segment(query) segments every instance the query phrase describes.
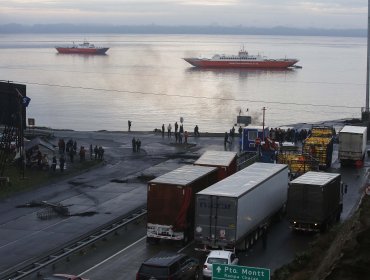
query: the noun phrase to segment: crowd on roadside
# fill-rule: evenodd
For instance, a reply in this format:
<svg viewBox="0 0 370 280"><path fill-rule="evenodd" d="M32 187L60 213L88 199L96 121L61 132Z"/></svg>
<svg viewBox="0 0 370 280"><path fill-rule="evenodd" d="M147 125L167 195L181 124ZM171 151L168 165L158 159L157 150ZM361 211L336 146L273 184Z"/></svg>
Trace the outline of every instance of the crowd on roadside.
<svg viewBox="0 0 370 280"><path fill-rule="evenodd" d="M271 128L269 132L269 138L275 141L280 143L285 142L290 142L294 143L301 142L307 138L311 133L311 130L302 129L300 130L293 128L281 129L283 128Z"/></svg>
<svg viewBox="0 0 370 280"><path fill-rule="evenodd" d="M41 153L40 149L36 150L31 149L26 152L26 166L31 167L37 167L38 169L56 171L58 165L61 172L65 170L67 161L72 165L78 157L80 163L86 161L87 155L88 153L90 160L104 160L104 150L102 146L98 147L96 144L94 148L90 143L89 149L85 148L82 144L78 149L77 142L70 139L66 142L61 137L57 144L57 156L54 151L50 163L49 158L50 155Z"/></svg>
<svg viewBox="0 0 370 280"><path fill-rule="evenodd" d="M162 124L161 129L154 129L154 132L160 132L162 136L164 139L167 133L167 138L172 139L173 135L175 139L175 143L183 144L187 144L188 143L188 139L191 135L190 131L184 130L183 124L179 125L176 121L174 124L174 132L172 129L172 125L173 124L169 123L166 128L164 124ZM194 128L192 136L197 137L201 136L200 135L199 128L197 124Z"/></svg>

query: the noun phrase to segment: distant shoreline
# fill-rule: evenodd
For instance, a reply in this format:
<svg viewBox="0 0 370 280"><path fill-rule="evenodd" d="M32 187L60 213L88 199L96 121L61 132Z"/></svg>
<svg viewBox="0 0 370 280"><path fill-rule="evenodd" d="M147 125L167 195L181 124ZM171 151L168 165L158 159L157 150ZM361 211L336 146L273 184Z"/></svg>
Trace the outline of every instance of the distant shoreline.
<svg viewBox="0 0 370 280"><path fill-rule="evenodd" d="M255 35L278 36L318 36L341 37L367 37L367 29L334 29L314 28L310 27L306 28L298 28L282 26L268 27L227 26L190 26L180 25L176 26L156 25L83 25L62 23L60 24L45 24L25 25L17 23L0 24L0 34L46 34L50 33L55 34L76 34L80 33L89 34L137 34L160 35L174 35L178 34L199 35Z"/></svg>
<svg viewBox="0 0 370 280"><path fill-rule="evenodd" d="M25 130L25 134L32 135L32 132L38 131L49 132L51 133L55 131L61 132L66 131L70 132L99 133L116 133L133 134L131 135L140 134L156 134L161 135L161 131L154 131L154 129L149 131L142 131L138 130L138 131L133 130L129 132L125 130L118 131L112 130L106 130L84 131L69 129L58 129L47 127L40 127L37 126L33 127L28 127ZM325 121L318 122L312 123L302 123L283 125L278 127L292 127L299 130L304 129L310 129L314 126L317 125L337 127L342 127L346 125L354 125L362 123L360 119L352 118L354 119L344 119ZM200 135L202 137L223 137L225 132L202 132L201 130ZM190 133L192 137L192 132L190 132ZM275 128L274 126L270 128ZM167 131L164 132L167 133Z"/></svg>

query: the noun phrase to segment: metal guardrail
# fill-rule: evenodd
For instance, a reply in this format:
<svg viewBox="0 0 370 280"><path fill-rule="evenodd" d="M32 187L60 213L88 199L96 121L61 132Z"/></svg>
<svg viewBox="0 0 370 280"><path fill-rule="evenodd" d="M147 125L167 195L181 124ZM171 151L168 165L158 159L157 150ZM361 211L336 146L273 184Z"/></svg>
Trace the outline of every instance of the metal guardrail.
<svg viewBox="0 0 370 280"><path fill-rule="evenodd" d="M258 153L254 152L243 152L238 155L237 164L237 169L240 170L246 167L259 160L259 156Z"/></svg>
<svg viewBox="0 0 370 280"><path fill-rule="evenodd" d="M11 268L6 271L1 273L0 276L2 280L17 280L24 279L29 276L38 273L41 269L49 266L79 251L88 246L93 244L107 236L116 232L121 228L133 222L146 215L148 211L144 208L142 208L118 219L107 225L90 233L79 240L75 240L74 242L56 250L45 256L33 259L31 262L20 267L19 266Z"/></svg>

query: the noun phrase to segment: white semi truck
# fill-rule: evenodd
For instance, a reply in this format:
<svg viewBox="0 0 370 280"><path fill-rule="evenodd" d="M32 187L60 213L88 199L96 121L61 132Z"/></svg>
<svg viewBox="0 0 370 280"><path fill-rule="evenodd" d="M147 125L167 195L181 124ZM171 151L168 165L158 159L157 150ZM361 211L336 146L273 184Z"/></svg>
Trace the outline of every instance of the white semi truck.
<svg viewBox="0 0 370 280"><path fill-rule="evenodd" d="M206 251L218 248L232 250L246 250L264 233L271 221L274 215L279 214L284 211L287 199L288 181L288 165L284 164L260 163L255 163L197 193L195 205L195 230L194 237L197 249Z"/></svg>
<svg viewBox="0 0 370 280"><path fill-rule="evenodd" d="M367 140L367 127L355 126L344 126L342 130L339 133L339 158L341 165L346 165L359 163L362 164L365 155Z"/></svg>

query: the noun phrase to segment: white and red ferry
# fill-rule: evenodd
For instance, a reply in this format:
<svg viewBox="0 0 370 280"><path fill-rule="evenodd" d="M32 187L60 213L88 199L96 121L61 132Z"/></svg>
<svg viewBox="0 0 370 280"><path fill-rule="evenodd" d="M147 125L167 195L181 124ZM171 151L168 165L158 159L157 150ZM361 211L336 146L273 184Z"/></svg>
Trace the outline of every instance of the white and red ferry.
<svg viewBox="0 0 370 280"><path fill-rule="evenodd" d="M270 69L268 68L281 69L291 67L300 60L293 58L284 58L274 59L268 58L264 56L259 55L249 55L247 51L242 48L237 55L221 55L217 54L210 58L182 58L187 62L196 67L209 68L253 68Z"/></svg>
<svg viewBox="0 0 370 280"><path fill-rule="evenodd" d="M72 45L64 46L57 46L55 47L59 53L68 54L105 54L106 52L109 48L107 47L98 47L86 41L85 41L81 44L75 44L74 41Z"/></svg>

